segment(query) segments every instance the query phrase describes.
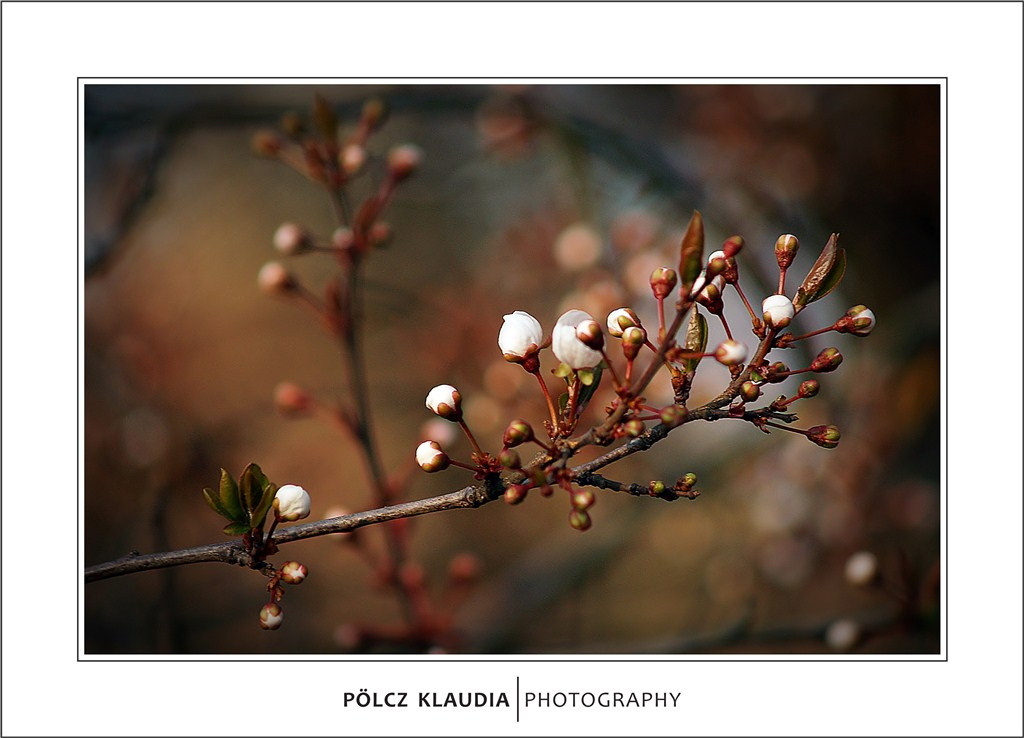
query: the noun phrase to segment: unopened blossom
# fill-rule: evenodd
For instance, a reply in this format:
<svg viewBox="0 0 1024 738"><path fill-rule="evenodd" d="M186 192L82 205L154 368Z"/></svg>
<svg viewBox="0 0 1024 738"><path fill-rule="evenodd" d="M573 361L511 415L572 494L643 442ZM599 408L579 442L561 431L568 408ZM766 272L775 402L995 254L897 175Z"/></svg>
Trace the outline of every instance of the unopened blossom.
<svg viewBox="0 0 1024 738"><path fill-rule="evenodd" d="M838 651L849 651L855 646L860 639L861 631L860 626L854 621L847 619L842 619L834 622L828 627L825 637L826 642L831 649Z"/></svg>
<svg viewBox="0 0 1024 738"><path fill-rule="evenodd" d="M857 305L847 311L845 316L849 321L849 326L848 331L854 335L863 337L869 335L875 326L876 320L873 311L863 305Z"/></svg>
<svg viewBox="0 0 1024 738"><path fill-rule="evenodd" d="M795 314L795 309L790 299L784 295L778 294L768 296L762 303L763 319L768 326L776 328L782 328L788 326Z"/></svg>
<svg viewBox="0 0 1024 738"><path fill-rule="evenodd" d="M268 294L280 294L294 289L296 285L294 278L282 264L273 261L265 264L260 270L258 274L258 285L261 290Z"/></svg>
<svg viewBox="0 0 1024 738"><path fill-rule="evenodd" d="M778 263L781 269L787 269L792 263L799 249L799 241L797 237L791 234L782 234L777 240L775 247L775 252Z"/></svg>
<svg viewBox="0 0 1024 738"><path fill-rule="evenodd" d="M307 517L310 513L311 498L304 488L297 485L289 484L283 486L278 489L273 505L279 516L284 521L293 522Z"/></svg>
<svg viewBox="0 0 1024 738"><path fill-rule="evenodd" d="M537 352L543 341L543 331L539 321L527 312L521 311L516 311L503 317L503 324L499 332L498 345L505 359L511 362L519 362L528 356Z"/></svg>
<svg viewBox="0 0 1024 738"><path fill-rule="evenodd" d="M366 151L364 147L357 143L350 143L344 147L340 154L339 159L342 168L345 173L351 175L359 171L363 166L366 160Z"/></svg>
<svg viewBox="0 0 1024 738"><path fill-rule="evenodd" d="M432 411L439 416L455 422L461 418L461 395L455 387L443 383L431 389L426 398L425 405Z"/></svg>
<svg viewBox="0 0 1024 738"><path fill-rule="evenodd" d="M287 561L281 566L280 573L281 580L289 584L298 585L307 577L308 571L306 566L296 561Z"/></svg>
<svg viewBox="0 0 1024 738"><path fill-rule="evenodd" d="M844 572L846 580L851 584L857 586L866 586L870 584L876 579L878 572L878 560L874 553L867 551L860 551L850 556L846 563Z"/></svg>
<svg viewBox="0 0 1024 738"><path fill-rule="evenodd" d="M411 175L420 165L423 156L421 148L411 144L405 144L392 148L388 154L388 167L392 177L396 180L404 179Z"/></svg>
<svg viewBox="0 0 1024 738"><path fill-rule="evenodd" d="M631 327L640 325L640 320L634 311L629 308L622 307L613 311L608 315L607 322L608 331L612 336L621 338L625 330Z"/></svg>
<svg viewBox="0 0 1024 738"><path fill-rule="evenodd" d="M747 358L747 347L743 344L730 338L718 344L714 353L716 360L727 366L732 366L740 364Z"/></svg>
<svg viewBox="0 0 1024 738"><path fill-rule="evenodd" d="M449 466L450 461L448 456L441 450L440 445L435 441L429 440L421 443L416 450L416 460L418 465L425 471L429 473L443 470Z"/></svg>
<svg viewBox="0 0 1024 738"><path fill-rule="evenodd" d="M267 603L262 607L259 617L260 627L266 630L273 630L279 628L283 620L283 612L281 607L276 603Z"/></svg>
<svg viewBox="0 0 1024 738"><path fill-rule="evenodd" d="M588 347L577 335L577 326L586 321L593 321L593 316L581 310L569 310L559 318L552 333L552 349L556 357L563 363L575 370L592 368L598 365L602 359L600 352Z"/></svg>
<svg viewBox="0 0 1024 738"><path fill-rule="evenodd" d="M301 252L310 246L310 238L303 229L297 224L287 222L278 227L273 236L273 242L275 249L284 254L289 255L293 255Z"/></svg>

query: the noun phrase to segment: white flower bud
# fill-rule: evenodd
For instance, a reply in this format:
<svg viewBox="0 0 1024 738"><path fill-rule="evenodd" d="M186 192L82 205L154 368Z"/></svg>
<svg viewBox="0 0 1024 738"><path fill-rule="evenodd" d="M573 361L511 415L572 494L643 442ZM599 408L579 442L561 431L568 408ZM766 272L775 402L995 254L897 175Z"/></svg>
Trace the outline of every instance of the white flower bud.
<svg viewBox="0 0 1024 738"><path fill-rule="evenodd" d="M867 586L875 580L878 572L878 561L876 555L868 551L861 551L850 556L845 565L845 579L854 586Z"/></svg>
<svg viewBox="0 0 1024 738"><path fill-rule="evenodd" d="M298 225L294 223L283 223L275 232L273 238L274 247L280 252L287 255L292 255L297 254L303 251L310 245L310 241L304 230Z"/></svg>
<svg viewBox="0 0 1024 738"><path fill-rule="evenodd" d="M612 336L621 338L624 331L628 328L640 325L640 321L635 312L628 308L620 308L613 311L608 315L607 322L608 331Z"/></svg>
<svg viewBox="0 0 1024 738"><path fill-rule="evenodd" d="M720 343L714 352L716 360L727 366L731 366L740 364L747 358L747 347L743 344L734 340L729 339Z"/></svg>
<svg viewBox="0 0 1024 738"><path fill-rule="evenodd" d="M359 171L363 166L366 160L366 151L364 147L356 143L350 143L344 147L341 153L340 161L343 171L347 174L352 175Z"/></svg>
<svg viewBox="0 0 1024 738"><path fill-rule="evenodd" d="M441 449L439 445L436 441L429 440L421 443L416 450L416 460L418 465L425 471L429 473L443 470L449 466L449 458Z"/></svg>
<svg viewBox="0 0 1024 738"><path fill-rule="evenodd" d="M539 322L529 313L522 311L516 311L503 317L504 322L499 332L498 344L501 351L506 360L516 362L537 351L543 341L543 331Z"/></svg>
<svg viewBox="0 0 1024 738"><path fill-rule="evenodd" d="M762 304L763 318L768 326L776 328L782 328L789 325L796 312L793 305L789 298L784 295L778 294L766 297Z"/></svg>
<svg viewBox="0 0 1024 738"><path fill-rule="evenodd" d="M295 286L295 282L293 277L283 265L278 262L267 262L260 270L258 274L258 285L262 291L268 294L279 294L292 290Z"/></svg>
<svg viewBox="0 0 1024 738"><path fill-rule="evenodd" d="M425 405L433 412L439 416L455 422L461 418L461 396L458 390L450 385L444 384L433 387L427 395Z"/></svg>
<svg viewBox="0 0 1024 738"><path fill-rule="evenodd" d="M569 310L559 318L552 333L552 350L558 359L573 369L588 369L596 366L603 360L600 352L590 348L579 339L576 332L577 327L585 321L593 321L593 316L581 310Z"/></svg>
<svg viewBox="0 0 1024 738"><path fill-rule="evenodd" d="M311 497L301 486L289 484L278 489L273 505L282 520L291 522L306 518L310 513Z"/></svg>
<svg viewBox="0 0 1024 738"><path fill-rule="evenodd" d="M388 154L388 166L392 176L397 180L405 179L413 173L420 165L423 155L420 148L411 144L404 144L391 149Z"/></svg>
<svg viewBox="0 0 1024 738"><path fill-rule="evenodd" d="M262 607L259 617L260 627L266 630L273 630L279 628L283 620L283 612L281 607L275 603L268 603Z"/></svg>
<svg viewBox="0 0 1024 738"><path fill-rule="evenodd" d="M825 639L829 647L837 651L849 651L856 645L860 637L860 628L856 622L848 619L843 619L834 622L827 628Z"/></svg>
<svg viewBox="0 0 1024 738"><path fill-rule="evenodd" d="M847 311L846 316L851 320L851 325L849 332L858 336L866 336L870 334L874 327L876 322L875 316L872 310L863 305L858 305Z"/></svg>

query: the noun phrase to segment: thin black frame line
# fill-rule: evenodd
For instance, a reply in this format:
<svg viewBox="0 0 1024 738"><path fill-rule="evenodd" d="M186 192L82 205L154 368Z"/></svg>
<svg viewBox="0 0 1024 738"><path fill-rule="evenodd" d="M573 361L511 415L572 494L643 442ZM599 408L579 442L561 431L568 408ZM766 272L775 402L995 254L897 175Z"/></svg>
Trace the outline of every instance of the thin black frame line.
<svg viewBox="0 0 1024 738"><path fill-rule="evenodd" d="M949 603L948 570L949 542L949 451L947 426L944 442L946 453L945 466L946 488L945 492L946 514L943 522L946 544L943 560L943 592L945 596L943 612L944 648L943 658L881 659L785 659L608 659L551 658L537 659L454 659L432 660L428 657L413 659L355 659L342 657L318 659L301 658L269 659L256 657L251 659L233 658L202 659L184 658L83 658L81 647L82 635L77 613L81 605L81 575L76 578L76 663L324 663L422 663L434 665L441 663L839 663L943 663L949 662ZM948 349L949 317L949 271L948 267L949 231L948 173L949 155L949 76L935 77L789 77L698 77L694 78L654 77L645 79L915 79L942 81L945 92L944 100L944 141L946 185L945 197L939 200L945 204L945 225L947 268L945 283L947 298L944 314L945 322L944 339ZM79 236L81 214L80 203L81 132L78 128L83 80L92 79L347 79L343 78L184 77L112 77L92 78L79 76L76 81L76 243L81 247ZM77 432L80 428L80 403L78 373L81 359L79 344L76 339L76 479L79 474L81 462L80 439ZM76 525L76 575L82 571L80 536L82 525ZM81 322L80 279L76 279L76 331ZM575 79L639 79L635 77L584 77ZM948 381L945 388L945 412L949 403ZM516 78L517 79L565 79L560 77ZM17 2L44 2L48 0L5 0ZM154 0L158 2L187 2L192 0ZM446 79L429 77L411 77L401 79ZM498 76L478 79L512 79ZM461 77L450 77L449 79L474 79ZM360 79L395 79L391 78L355 78Z"/></svg>
<svg viewBox="0 0 1024 738"><path fill-rule="evenodd" d="M755 76L699 76L693 77L664 75L647 77L607 76L566 77L562 76L447 76L363 77L291 76L274 77L254 76L222 77L210 76L91 76L83 75L76 78L80 83L91 84L88 80L225 80L224 84L231 84L230 80L306 80L335 81L340 85L360 83L351 80L389 81L406 80L465 80L469 79L503 81L516 80L675 80L682 84L695 80L897 80L917 80L948 81L948 76L901 76L897 75L881 76L789 76L777 77ZM163 0L169 2L176 2L184 0ZM131 0L108 0L114 2ZM200 3L205 0L193 0Z"/></svg>

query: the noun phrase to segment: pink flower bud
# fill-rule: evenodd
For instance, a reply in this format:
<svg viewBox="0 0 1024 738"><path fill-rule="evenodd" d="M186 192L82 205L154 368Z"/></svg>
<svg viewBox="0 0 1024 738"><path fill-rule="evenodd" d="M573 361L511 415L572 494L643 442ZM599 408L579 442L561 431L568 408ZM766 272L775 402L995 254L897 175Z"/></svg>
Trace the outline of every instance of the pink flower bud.
<svg viewBox="0 0 1024 738"><path fill-rule="evenodd" d="M366 151L364 147L357 143L350 143L344 147L340 153L339 162L342 170L349 176L353 175L361 169L365 163L366 159Z"/></svg>
<svg viewBox="0 0 1024 738"><path fill-rule="evenodd" d="M778 264L781 269L787 269L792 263L796 255L799 248L799 240L794 236L790 234L784 234L779 237L775 245L775 252Z"/></svg>
<svg viewBox="0 0 1024 738"><path fill-rule="evenodd" d="M592 315L580 310L569 310L559 318L552 333L552 351L560 361L575 370L593 368L601 362L602 358L600 353L584 344L578 337L576 331L577 327L585 321L593 321Z"/></svg>
<svg viewBox="0 0 1024 738"><path fill-rule="evenodd" d="M294 383L288 382L280 382L274 390L274 401L278 411L287 416L298 416L308 414L313 405L312 399L306 391Z"/></svg>
<svg viewBox="0 0 1024 738"><path fill-rule="evenodd" d="M267 262L260 270L258 276L258 287L267 294L273 295L286 293L295 289L297 284L292 276L285 267L278 262Z"/></svg>
<svg viewBox="0 0 1024 738"><path fill-rule="evenodd" d="M731 339L727 339L719 344L714 353L716 360L727 366L733 366L741 364L747 358L747 347L743 344L737 341Z"/></svg>
<svg viewBox="0 0 1024 738"><path fill-rule="evenodd" d="M283 223L275 232L273 238L273 243L276 250L286 255L294 255L309 249L312 244L310 237L300 226L294 223Z"/></svg>
<svg viewBox="0 0 1024 738"><path fill-rule="evenodd" d="M732 259L739 254L745 244L745 242L741 235L735 235L727 238L723 245L723 250L724 256L728 259Z"/></svg>
<svg viewBox="0 0 1024 738"><path fill-rule="evenodd" d="M450 459L441 449L438 442L429 440L421 443L416 450L416 460L418 465L426 472L431 473L443 470L448 467L450 463Z"/></svg>
<svg viewBox="0 0 1024 738"><path fill-rule="evenodd" d="M260 627L266 630L274 630L280 627L283 621L283 612L281 607L276 603L267 603L262 608L260 612L259 619Z"/></svg>
<svg viewBox="0 0 1024 738"><path fill-rule="evenodd" d="M799 387L798 393L801 398L808 398L816 396L819 392L820 386L817 380L810 379L802 382Z"/></svg>
<svg viewBox="0 0 1024 738"><path fill-rule="evenodd" d="M295 561L287 561L282 566L280 570L280 576L282 581L289 584L296 585L302 583L307 576L308 571L305 565Z"/></svg>
<svg viewBox="0 0 1024 738"><path fill-rule="evenodd" d="M425 405L432 411L439 416L455 422L461 419L461 396L458 390L450 385L444 384L433 387L427 395Z"/></svg>
<svg viewBox="0 0 1024 738"><path fill-rule="evenodd" d="M620 339L623 335L624 330L635 326L639 327L641 323L635 312L629 308L619 308L609 314L607 320L607 325L609 334Z"/></svg>
<svg viewBox="0 0 1024 738"><path fill-rule="evenodd" d="M277 491L273 505L279 516L283 521L292 522L308 517L310 513L311 497L301 486L289 484L281 487Z"/></svg>
<svg viewBox="0 0 1024 738"><path fill-rule="evenodd" d="M410 176L420 165L422 158L422 152L416 145L406 144L393 148L388 155L388 166L391 176L397 181L403 180Z"/></svg>
<svg viewBox="0 0 1024 738"><path fill-rule="evenodd" d="M765 298L762 304L763 316L764 321L769 327L780 328L788 326L795 314L795 309L790 299L784 295L776 294Z"/></svg>

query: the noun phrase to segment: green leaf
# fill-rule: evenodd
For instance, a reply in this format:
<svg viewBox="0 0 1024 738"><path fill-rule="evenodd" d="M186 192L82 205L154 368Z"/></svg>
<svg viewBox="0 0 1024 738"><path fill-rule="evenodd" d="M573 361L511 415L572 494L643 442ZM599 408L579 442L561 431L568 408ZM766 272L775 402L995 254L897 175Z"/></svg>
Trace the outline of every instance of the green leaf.
<svg viewBox="0 0 1024 738"><path fill-rule="evenodd" d="M275 498L278 486L268 481L267 485L264 489L262 498L253 513L251 519L252 527L257 528L262 526L271 507Z"/></svg>
<svg viewBox="0 0 1024 738"><path fill-rule="evenodd" d="M572 368L568 365L561 361L556 369L552 372L554 376L566 379L572 374Z"/></svg>
<svg viewBox="0 0 1024 738"><path fill-rule="evenodd" d="M584 385L579 396L576 410L577 416L583 412L590 400L597 390L600 384L603 373L603 362L593 369L586 372L588 376L586 380L584 378L584 370L578 371L581 383Z"/></svg>
<svg viewBox="0 0 1024 738"><path fill-rule="evenodd" d="M250 526L246 523L236 522L231 522L222 529L225 534L231 536L236 536L243 535L251 530Z"/></svg>
<svg viewBox="0 0 1024 738"><path fill-rule="evenodd" d="M223 515L230 520L243 520L244 512L241 503L239 499L238 488L233 478L227 471L222 468L219 490L219 499L220 505L224 511Z"/></svg>
<svg viewBox="0 0 1024 738"><path fill-rule="evenodd" d="M239 494L243 508L245 512L246 520L251 521L253 513L258 506L262 498L263 490L261 477L264 477L256 464L249 463L244 469L239 480Z"/></svg>
<svg viewBox="0 0 1024 738"><path fill-rule="evenodd" d="M705 237L703 220L700 212L695 210L690 220L680 246L680 259L678 273L680 283L684 298L688 297L690 288L698 277L703 266L703 254Z"/></svg>
<svg viewBox="0 0 1024 738"><path fill-rule="evenodd" d="M229 520L233 519L229 512L223 508L217 495L210 488L204 488L203 492L204 498L207 503L215 513Z"/></svg>
<svg viewBox="0 0 1024 738"><path fill-rule="evenodd" d="M835 265L839 259L837 243L838 234L832 233L821 253L798 289L793 301L794 305L798 310L811 302L824 296L828 292L820 293L822 287L829 278ZM828 290L834 289L842 277L842 273L845 269L845 255L843 255L841 271L835 281Z"/></svg>
<svg viewBox="0 0 1024 738"><path fill-rule="evenodd" d="M558 406L559 414L563 414L569 402L569 395L567 392L561 394L558 399Z"/></svg>
<svg viewBox="0 0 1024 738"><path fill-rule="evenodd" d="M708 326L705 317L699 312L695 306L691 312L684 341L684 347L687 352L704 353L706 349L708 337ZM687 372L695 372L701 360L699 357L692 359L685 359L682 363Z"/></svg>

